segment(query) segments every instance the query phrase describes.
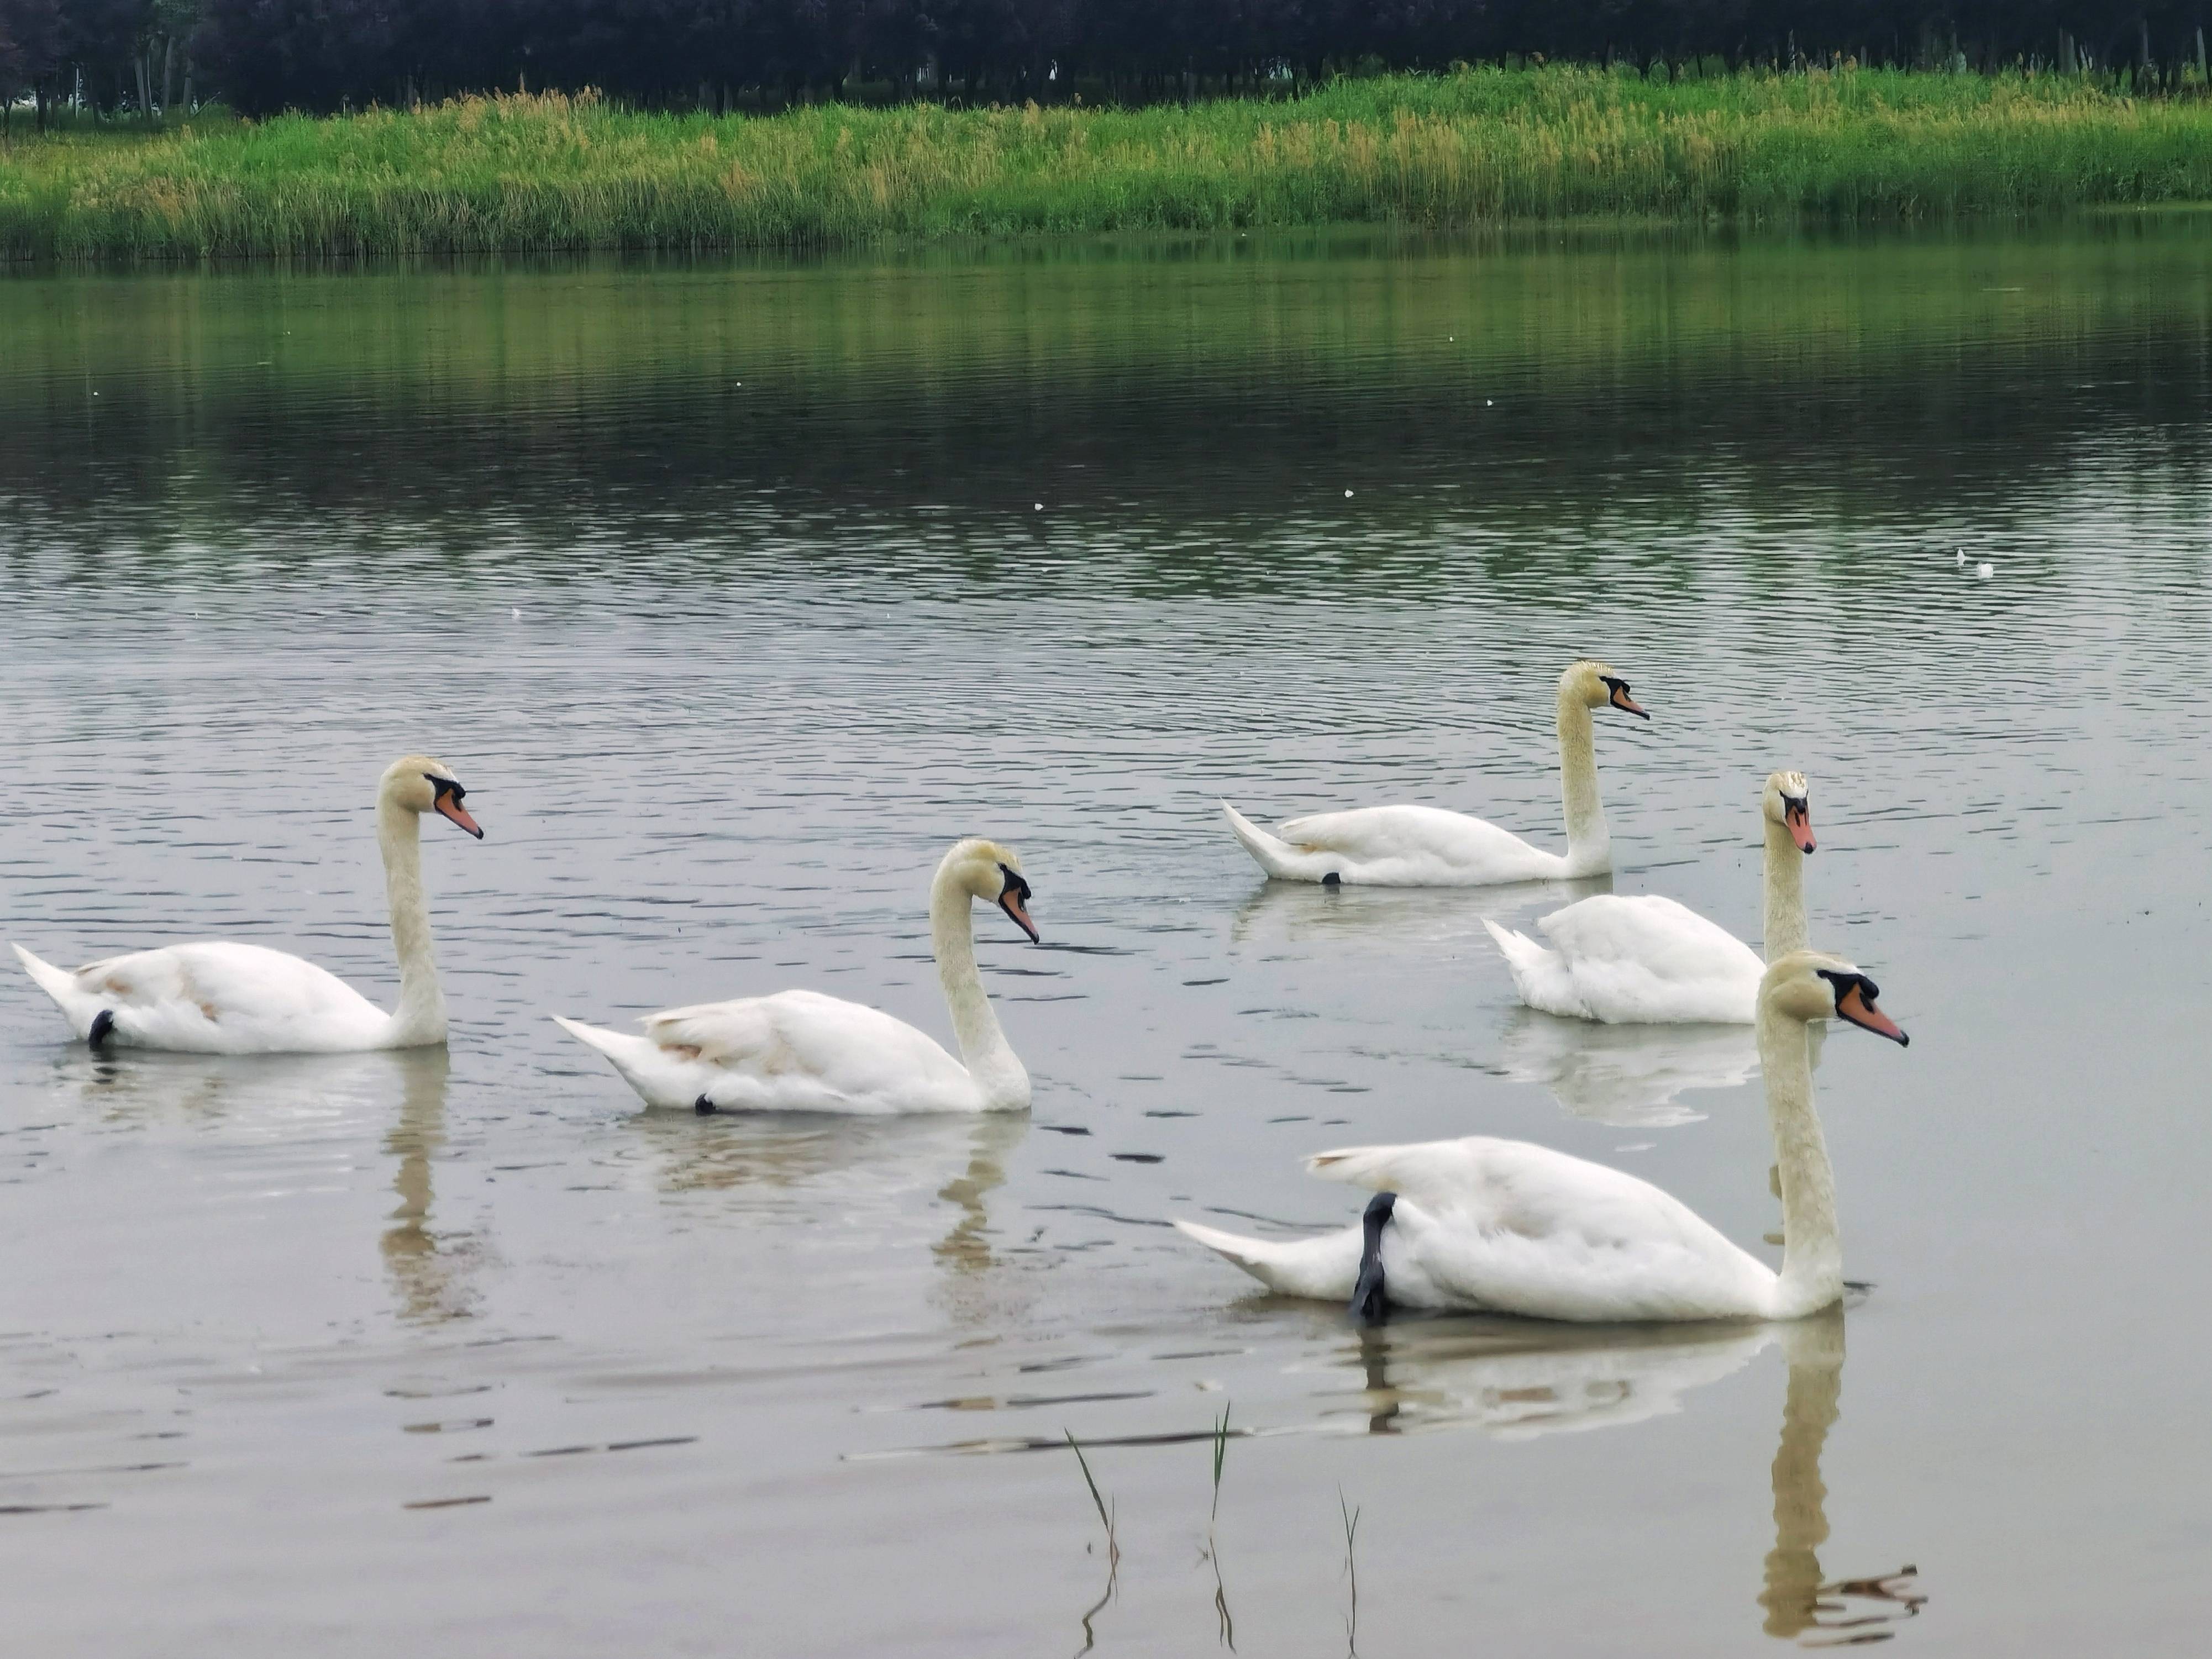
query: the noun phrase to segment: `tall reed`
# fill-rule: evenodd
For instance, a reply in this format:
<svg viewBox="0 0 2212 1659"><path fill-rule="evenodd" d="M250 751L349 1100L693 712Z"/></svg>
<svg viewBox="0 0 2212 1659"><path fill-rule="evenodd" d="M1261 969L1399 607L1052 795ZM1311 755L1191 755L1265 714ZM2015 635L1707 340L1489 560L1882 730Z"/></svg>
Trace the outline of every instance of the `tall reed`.
<svg viewBox="0 0 2212 1659"><path fill-rule="evenodd" d="M495 251L825 246L877 238L1277 227L1359 222L1437 226L1598 216L1748 222L1906 218L2212 198L2212 103L2137 100L2075 77L1923 75L1870 70L1654 81L1592 69L1484 70L1337 82L1292 103L1224 100L1184 109L811 107L767 118L627 112L586 95L505 95L329 119L295 117L144 135L81 133L17 143L0 161L0 257L159 258Z"/></svg>

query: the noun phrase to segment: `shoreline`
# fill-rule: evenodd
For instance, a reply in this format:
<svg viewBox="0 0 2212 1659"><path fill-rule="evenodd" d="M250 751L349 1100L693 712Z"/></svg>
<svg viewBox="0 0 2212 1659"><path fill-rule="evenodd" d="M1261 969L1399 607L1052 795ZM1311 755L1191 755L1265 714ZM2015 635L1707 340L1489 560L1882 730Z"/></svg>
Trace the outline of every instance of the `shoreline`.
<svg viewBox="0 0 2212 1659"><path fill-rule="evenodd" d="M770 116L665 115L621 109L589 96L519 94L339 117L17 138L0 164L0 262L42 267L533 254L810 252L1116 237L1339 231L1458 235L1566 228L1651 233L1807 230L2032 219L2091 210L2212 204L2212 101L2130 99L2080 77L1954 76L1867 70L1661 82L1597 70L1550 68L1335 82L1294 101L1233 100L1146 109L817 106Z"/></svg>

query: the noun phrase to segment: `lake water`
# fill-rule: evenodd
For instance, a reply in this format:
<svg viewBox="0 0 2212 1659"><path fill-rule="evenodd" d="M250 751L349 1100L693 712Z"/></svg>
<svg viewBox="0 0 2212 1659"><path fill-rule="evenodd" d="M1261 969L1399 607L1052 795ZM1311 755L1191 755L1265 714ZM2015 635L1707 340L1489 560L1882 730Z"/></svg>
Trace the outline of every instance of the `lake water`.
<svg viewBox="0 0 2212 1659"><path fill-rule="evenodd" d="M2182 216L1929 238L1141 244L842 261L50 276L0 281L0 905L5 935L60 960L209 935L299 949L386 1001L395 982L368 806L385 763L419 747L453 764L489 838L428 827L424 854L454 1025L450 1053L244 1061L87 1053L10 961L0 1005L0 1520L14 1640L38 1654L1175 1654L1740 1655L1872 1635L1929 1654L2196 1651L2212 1516L2200 1228L2212 1166L2205 1109L2212 419L2212 219ZM1349 1220L1362 1195L1305 1177L1300 1156L1332 1146L1489 1132L1528 1138L1649 1176L1750 1246L1779 1224L1748 1043L1721 1033L1583 1030L1518 1011L1480 919L1529 921L1564 894L1271 889L1221 827L1217 796L1261 817L1393 798L1468 808L1559 845L1550 686L1577 653L1605 655L1656 718L1599 722L1620 892L1663 891L1756 938L1759 780L1789 765L1814 780L1813 936L1875 973L1911 1048L1832 1033L1818 1078L1859 1299L1794 1328L1562 1329L1499 1320L1402 1320L1362 1336L1337 1309L1274 1301L1163 1224L1176 1214L1269 1232ZM550 1022L808 984L950 1033L926 951L929 870L968 832L1021 849L1045 945L979 912L985 974L1037 1090L1026 1115L883 1122L656 1115ZM1110 1565L1071 1431L1116 1516ZM1230 1413L1217 1512L1211 1431Z"/></svg>

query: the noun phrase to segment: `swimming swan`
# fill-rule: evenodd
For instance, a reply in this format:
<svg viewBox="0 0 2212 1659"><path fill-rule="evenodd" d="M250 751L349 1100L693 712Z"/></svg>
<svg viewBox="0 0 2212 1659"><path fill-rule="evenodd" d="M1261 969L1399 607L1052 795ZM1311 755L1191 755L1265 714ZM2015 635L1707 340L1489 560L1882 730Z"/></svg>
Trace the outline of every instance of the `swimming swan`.
<svg viewBox="0 0 2212 1659"><path fill-rule="evenodd" d="M1376 1190L1359 1227L1288 1243L1249 1239L1180 1220L1174 1224L1280 1294L1350 1300L1356 1317L1379 1320L1389 1304L1578 1322L1801 1318L1838 1302L1844 1287L1832 1171L1814 1104L1808 1025L1834 1016L1904 1044L1907 1035L1875 1006L1876 986L1848 962L1803 951L1784 957L1765 971L1760 989L1758 1034L1778 1167L1786 1244L1779 1274L1735 1245L1674 1197L1636 1176L1532 1144L1486 1138L1325 1152L1307 1161L1315 1174Z"/></svg>
<svg viewBox="0 0 2212 1659"><path fill-rule="evenodd" d="M1416 886L1481 885L1601 874L1611 868L1609 836L1598 793L1590 710L1606 705L1648 719L1650 715L1629 696L1630 687L1602 663L1583 659L1565 669L1558 684L1557 726L1568 851L1565 856L1547 853L1484 820L1443 809L1401 805L1322 813L1285 822L1279 837L1258 828L1224 800L1220 805L1234 835L1271 878L1330 884Z"/></svg>
<svg viewBox="0 0 2212 1659"><path fill-rule="evenodd" d="M14 950L31 975L57 1003L79 1037L156 1049L223 1054L331 1053L434 1045L447 1041L447 1012L435 965L421 874L418 820L434 811L481 841L483 832L462 804L465 792L443 762L412 755L396 762L381 775L377 800L378 833L401 981L398 1009L388 1014L325 969L298 957L253 944L196 942L109 957L70 972L51 965L17 944Z"/></svg>
<svg viewBox="0 0 2212 1659"><path fill-rule="evenodd" d="M1018 1110L1030 1103L1030 1080L1001 1032L975 966L970 906L975 900L996 904L1035 942L1039 936L1024 908L1031 892L1013 851L988 841L970 838L954 846L939 864L932 884L930 911L935 958L963 1056L957 1060L922 1031L874 1009L804 989L670 1010L644 1017L645 1036L614 1032L555 1016L561 1028L603 1054L649 1105L696 1109L817 1111L863 1114Z"/></svg>
<svg viewBox="0 0 2212 1659"><path fill-rule="evenodd" d="M1763 963L1747 945L1675 901L1663 896L1598 895L1544 916L1537 925L1555 949L1485 919L1484 925L1504 957L1522 1002L1546 1013L1609 1023L1753 1023ZM1817 846L1809 821L1808 785L1801 772L1776 772L1765 781L1760 802L1765 842L1764 936L1771 960L1807 947L1808 932L1802 891L1802 861Z"/></svg>

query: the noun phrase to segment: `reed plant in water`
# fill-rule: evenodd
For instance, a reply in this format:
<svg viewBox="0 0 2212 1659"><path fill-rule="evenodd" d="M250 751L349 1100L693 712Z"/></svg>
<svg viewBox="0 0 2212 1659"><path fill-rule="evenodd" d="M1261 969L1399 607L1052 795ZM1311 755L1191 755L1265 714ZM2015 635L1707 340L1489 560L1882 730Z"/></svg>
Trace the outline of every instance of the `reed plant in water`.
<svg viewBox="0 0 2212 1659"><path fill-rule="evenodd" d="M1751 222L1900 219L2212 198L2212 102L2140 100L2078 76L1946 76L1866 69L1671 79L1586 68L1548 67L1337 81L1292 102L1227 100L1180 108L811 106L770 116L649 113L562 93L465 98L417 108L18 139L0 167L0 255L19 258L331 256L499 251L829 246L883 238L1244 228L1361 222L1435 227L1596 216Z"/></svg>
<svg viewBox="0 0 2212 1659"><path fill-rule="evenodd" d="M1115 1509L1103 1496L1081 1447L1069 1429L1062 1431L1071 1449L1075 1452L1083 1477L1104 1530L1109 1574L1102 1595L1079 1617L1085 1639L1080 1653L1088 1653L1095 1644L1094 1618L1112 1599L1116 1588L1120 1558Z"/></svg>

